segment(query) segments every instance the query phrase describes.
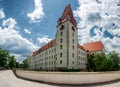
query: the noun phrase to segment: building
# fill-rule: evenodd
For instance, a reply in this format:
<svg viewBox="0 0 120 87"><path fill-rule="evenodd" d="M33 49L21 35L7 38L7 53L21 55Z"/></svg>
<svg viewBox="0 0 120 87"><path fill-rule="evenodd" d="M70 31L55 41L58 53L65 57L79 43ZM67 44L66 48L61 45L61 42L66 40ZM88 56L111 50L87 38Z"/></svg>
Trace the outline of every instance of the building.
<svg viewBox="0 0 120 87"><path fill-rule="evenodd" d="M87 54L92 53L102 52L104 49L104 47L101 41L94 42L85 44L82 45L78 44L78 32L76 20L74 18L72 10L70 6L71 5L67 5L61 17L59 18L57 28L57 32L54 40L51 41L42 47L38 50L32 53L28 56L29 69L44 70L51 70L68 69L77 69L86 70L87 56Z"/></svg>
<svg viewBox="0 0 120 87"><path fill-rule="evenodd" d="M101 41L95 41L97 42L87 43L82 45L85 50L87 53L88 54L92 54L101 53L101 51L104 51L104 46Z"/></svg>

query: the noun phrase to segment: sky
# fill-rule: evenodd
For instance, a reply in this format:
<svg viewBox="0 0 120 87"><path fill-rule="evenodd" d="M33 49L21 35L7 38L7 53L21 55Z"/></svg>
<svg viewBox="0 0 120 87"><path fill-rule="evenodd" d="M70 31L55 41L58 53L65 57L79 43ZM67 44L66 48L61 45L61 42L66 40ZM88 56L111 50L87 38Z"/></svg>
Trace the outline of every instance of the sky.
<svg viewBox="0 0 120 87"><path fill-rule="evenodd" d="M17 61L22 62L22 60L26 58L30 53L38 49L47 43L51 40L55 38L57 22L59 17L61 17L62 14L66 5L70 4L72 8L74 15L75 18L77 22L78 32L78 44L82 44L95 41L99 41L99 39L103 43L105 48L105 52L107 53L111 51L116 51L120 56L120 0L0 0L0 47L7 50L13 55L16 57Z"/></svg>

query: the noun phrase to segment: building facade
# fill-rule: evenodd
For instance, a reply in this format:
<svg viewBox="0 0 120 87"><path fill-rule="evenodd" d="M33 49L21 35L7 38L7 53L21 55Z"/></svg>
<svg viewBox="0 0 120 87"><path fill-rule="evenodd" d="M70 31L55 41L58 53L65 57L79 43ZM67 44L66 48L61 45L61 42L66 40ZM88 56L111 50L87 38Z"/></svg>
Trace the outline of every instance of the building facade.
<svg viewBox="0 0 120 87"><path fill-rule="evenodd" d="M68 69L75 69L86 70L87 66L86 68L87 58L87 54L101 52L104 50L104 47L101 41L94 42L88 43L82 45L78 44L78 32L76 20L74 18L72 10L70 6L71 5L67 5L61 17L59 18L57 28L57 32L54 40L52 40L48 43L42 47L38 50L32 53L28 56L29 69L44 70L51 70Z"/></svg>

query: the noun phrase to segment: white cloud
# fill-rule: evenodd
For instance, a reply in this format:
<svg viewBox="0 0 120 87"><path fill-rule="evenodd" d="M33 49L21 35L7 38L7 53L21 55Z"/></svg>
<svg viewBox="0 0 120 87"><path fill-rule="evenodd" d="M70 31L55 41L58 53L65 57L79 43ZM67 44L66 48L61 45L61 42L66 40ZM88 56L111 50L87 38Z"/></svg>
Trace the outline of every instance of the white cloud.
<svg viewBox="0 0 120 87"><path fill-rule="evenodd" d="M78 31L79 39L79 43L84 44L82 43L86 43L88 42L101 40L104 44L107 52L114 50L115 51L119 53L120 56L120 52L118 51L120 48L120 44L118 44L120 40L120 8L119 3L120 5L120 0L78 0L79 6L77 9L77 10L74 11L74 15L80 19L78 22L78 26L79 30ZM108 34L104 32L107 31L110 35L108 35ZM94 34L92 37L91 33ZM95 29L94 26L97 26ZM109 36L111 35L111 37Z"/></svg>
<svg viewBox="0 0 120 87"><path fill-rule="evenodd" d="M106 0L99 0L101 1L97 0L78 0L78 1L80 5L76 11L74 11L74 13L76 16L81 18L81 21L79 21L79 27L84 27L90 25L99 25L105 28L108 28L107 25L110 26L108 25L115 22L116 25L120 27L119 23L120 19L119 14L120 16L120 6L117 6L120 2L119 0L108 0L110 1Z"/></svg>
<svg viewBox="0 0 120 87"><path fill-rule="evenodd" d="M10 18L6 20L3 20L3 24L2 22L3 27L7 27L9 29L13 29L17 23L15 20L16 19Z"/></svg>
<svg viewBox="0 0 120 87"><path fill-rule="evenodd" d="M37 38L37 43L39 46L43 46L44 45L50 41L53 40L47 36L43 36L42 38Z"/></svg>
<svg viewBox="0 0 120 87"><path fill-rule="evenodd" d="M0 19L6 18L5 17L5 12L4 14L3 9L0 9Z"/></svg>
<svg viewBox="0 0 120 87"><path fill-rule="evenodd" d="M78 36L80 37L79 41L82 45L82 43L90 42L90 38L89 40L90 36L90 30L92 26L90 25L85 28L81 29L78 30ZM87 30L87 31L86 32L86 30Z"/></svg>
<svg viewBox="0 0 120 87"><path fill-rule="evenodd" d="M41 0L34 0L34 3L35 7L33 12L32 13L28 13L27 15L30 19L31 21L29 22L34 23L41 21L41 19L42 19L44 15L43 8Z"/></svg>
<svg viewBox="0 0 120 87"><path fill-rule="evenodd" d="M108 37L104 38L102 40L103 44L104 43L106 51L108 52L112 51L116 51L120 56L119 48L120 50L120 43L119 45L120 41L120 38L118 37L113 37L113 39L111 39Z"/></svg>
<svg viewBox="0 0 120 87"><path fill-rule="evenodd" d="M119 36L120 38L120 28L115 28L117 29L110 29L108 30L110 34L111 33L112 35Z"/></svg>
<svg viewBox="0 0 120 87"><path fill-rule="evenodd" d="M8 19L3 21L3 27L4 28L0 27L0 47L1 47L8 50L13 54L15 54L16 58L19 60L16 55L19 55L19 57L23 58L28 56L29 52L30 54L31 52L36 50L37 48L38 50L38 46L34 45L34 44L25 38L20 35L19 33L20 32L15 30L15 26L17 25L17 21L16 23L15 19L11 18Z"/></svg>
<svg viewBox="0 0 120 87"><path fill-rule="evenodd" d="M25 33L30 34L32 33L27 29L24 29Z"/></svg>

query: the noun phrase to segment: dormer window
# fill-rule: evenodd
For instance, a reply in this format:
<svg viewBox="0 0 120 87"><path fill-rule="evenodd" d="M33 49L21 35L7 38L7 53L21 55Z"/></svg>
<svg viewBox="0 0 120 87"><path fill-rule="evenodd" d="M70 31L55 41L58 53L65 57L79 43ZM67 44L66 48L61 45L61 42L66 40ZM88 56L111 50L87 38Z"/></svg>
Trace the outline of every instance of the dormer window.
<svg viewBox="0 0 120 87"><path fill-rule="evenodd" d="M72 25L72 29L75 33L75 29Z"/></svg>
<svg viewBox="0 0 120 87"><path fill-rule="evenodd" d="M60 31L64 29L64 25L61 25L60 30Z"/></svg>

